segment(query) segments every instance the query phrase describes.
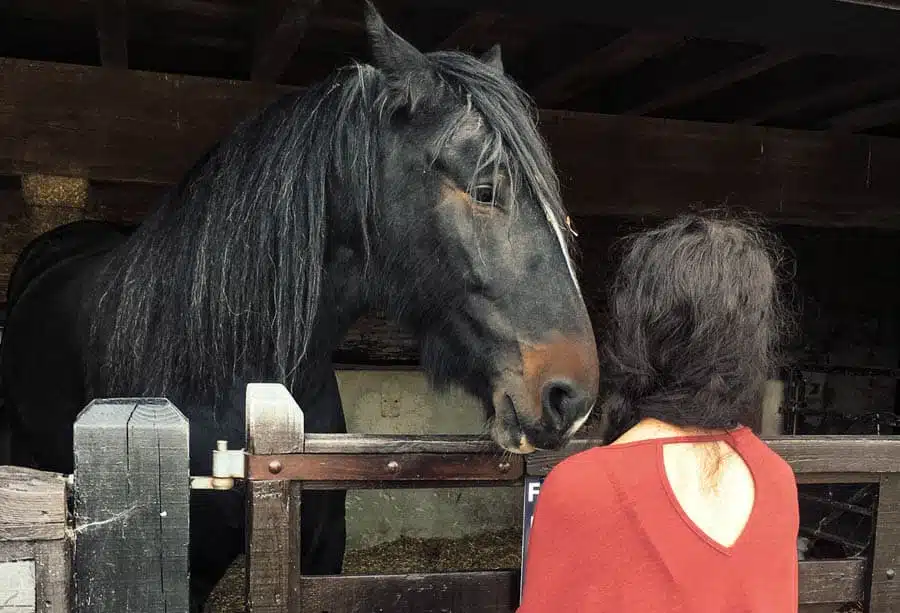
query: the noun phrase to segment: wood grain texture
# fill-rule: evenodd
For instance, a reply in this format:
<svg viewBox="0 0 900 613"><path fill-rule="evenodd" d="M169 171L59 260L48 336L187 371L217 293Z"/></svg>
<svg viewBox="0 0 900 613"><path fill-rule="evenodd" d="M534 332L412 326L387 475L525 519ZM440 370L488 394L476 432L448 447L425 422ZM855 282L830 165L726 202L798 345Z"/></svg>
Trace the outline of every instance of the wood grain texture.
<svg viewBox="0 0 900 613"><path fill-rule="evenodd" d="M501 453L495 442L487 438L479 438L464 434L458 435L423 435L357 434L307 433L305 437L304 452L310 454L349 453L376 454L411 453L494 453L499 457Z"/></svg>
<svg viewBox="0 0 900 613"><path fill-rule="evenodd" d="M11 466L0 466L0 540L3 540L3 530L10 530L15 526L25 526L36 524L51 531L49 536L33 538L63 538L66 519L66 482L62 475L23 467Z"/></svg>
<svg viewBox="0 0 900 613"><path fill-rule="evenodd" d="M301 577L301 588L304 598L291 612L296 613L367 613L380 610L402 613L439 613L449 611L463 611L467 613L513 613L518 604L519 570L501 570L480 572L452 572L409 575L349 575L317 577ZM861 598L866 567L865 559L850 560L802 561L799 566L800 586L799 602L803 605L854 603Z"/></svg>
<svg viewBox="0 0 900 613"><path fill-rule="evenodd" d="M75 613L162 613L188 610L188 583L189 501L188 422L172 404L163 399L94 400L79 416L74 429L75 471L75 512L77 547L75 551Z"/></svg>
<svg viewBox="0 0 900 613"><path fill-rule="evenodd" d="M285 386L281 384L261 383L252 383L247 386L245 411L246 419L247 451L252 454L271 454L300 453L304 451L304 419L303 412Z"/></svg>
<svg viewBox="0 0 900 613"><path fill-rule="evenodd" d="M37 613L70 613L72 602L72 569L73 539L68 538L35 543L34 547L36 564L36 591Z"/></svg>
<svg viewBox="0 0 900 613"><path fill-rule="evenodd" d="M301 483L285 481L247 482L248 501L247 506L248 545L245 584L248 610L258 613L289 613L300 602L301 586L299 579L299 565L291 562L299 559L300 513ZM282 454L302 452L304 447L304 421L302 412L284 385L260 383L247 385L246 406L247 448L250 453Z"/></svg>
<svg viewBox="0 0 900 613"><path fill-rule="evenodd" d="M876 514L871 583L868 606L868 613L900 613L900 474L882 475L880 482Z"/></svg>
<svg viewBox="0 0 900 613"><path fill-rule="evenodd" d="M636 117L542 110L539 123L561 175L566 203L574 215L666 216L697 206L729 205L749 208L785 222L856 226L871 225L900 226L896 203L900 194L900 143L895 139ZM208 147L240 121L282 93L296 89L256 83L135 71L109 71L96 67L7 59L0 60L0 173L39 172L114 180L172 184L179 178ZM65 109L56 103L66 98Z"/></svg>
<svg viewBox="0 0 900 613"><path fill-rule="evenodd" d="M489 454L407 453L392 454L386 457L382 454L345 453L341 454L293 454L250 456L248 460L248 478L252 480L283 480L349 482L369 481L414 483L425 481L448 481L464 487L468 481L519 481L523 475L524 463L521 457L502 458ZM269 467L274 461L281 469L274 474Z"/></svg>
<svg viewBox="0 0 900 613"><path fill-rule="evenodd" d="M241 120L275 98L283 90L275 86L180 75L134 71L110 71L105 68L2 58L0 64L0 173L9 174L36 172L103 179L172 184L208 148Z"/></svg>
<svg viewBox="0 0 900 613"><path fill-rule="evenodd" d="M292 613L369 613L375 611L390 611L396 613L440 613L448 611L471 613L512 613L518 603L518 571L489 571L411 575L335 576L302 578L303 601Z"/></svg>
<svg viewBox="0 0 900 613"><path fill-rule="evenodd" d="M800 600L801 604L840 604L860 601L864 598L867 566L867 561L862 558L843 560L816 560L800 561L799 566Z"/></svg>

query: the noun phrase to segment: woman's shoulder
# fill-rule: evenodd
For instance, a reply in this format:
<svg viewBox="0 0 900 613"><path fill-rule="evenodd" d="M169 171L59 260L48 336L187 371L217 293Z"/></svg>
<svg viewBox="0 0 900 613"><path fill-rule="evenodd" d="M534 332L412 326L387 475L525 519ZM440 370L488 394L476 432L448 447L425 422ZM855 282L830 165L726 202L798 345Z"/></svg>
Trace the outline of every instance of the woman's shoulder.
<svg viewBox="0 0 900 613"><path fill-rule="evenodd" d="M617 497L612 467L605 460L611 455L606 447L594 447L570 455L553 466L543 479L537 504L541 514L554 517L560 521L593 523L597 518L607 516L602 511L615 509Z"/></svg>
<svg viewBox="0 0 900 613"><path fill-rule="evenodd" d="M546 475L542 491L547 487L565 489L572 492L580 485L585 485L592 495L608 498L609 490L619 480L618 476L623 470L633 473L641 461L636 458L639 454L647 455L639 446L598 445L571 454L557 463Z"/></svg>
<svg viewBox="0 0 900 613"><path fill-rule="evenodd" d="M760 476L765 476L768 481L777 481L790 488L796 488L796 477L791 465L764 440L748 427L743 427L740 432L740 441L743 448L754 452L742 454L746 462L750 463Z"/></svg>

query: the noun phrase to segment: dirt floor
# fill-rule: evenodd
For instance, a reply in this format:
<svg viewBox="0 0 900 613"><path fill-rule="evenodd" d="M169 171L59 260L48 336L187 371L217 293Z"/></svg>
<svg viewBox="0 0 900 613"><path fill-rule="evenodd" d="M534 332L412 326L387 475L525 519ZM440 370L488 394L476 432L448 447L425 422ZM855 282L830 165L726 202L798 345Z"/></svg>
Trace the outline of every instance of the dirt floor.
<svg viewBox="0 0 900 613"><path fill-rule="evenodd" d="M521 553L521 533L517 530L487 533L456 539L422 539L404 538L367 549L348 551L345 557L344 574L381 574L516 569L520 567ZM206 613L243 613L243 556L232 566L212 595Z"/></svg>

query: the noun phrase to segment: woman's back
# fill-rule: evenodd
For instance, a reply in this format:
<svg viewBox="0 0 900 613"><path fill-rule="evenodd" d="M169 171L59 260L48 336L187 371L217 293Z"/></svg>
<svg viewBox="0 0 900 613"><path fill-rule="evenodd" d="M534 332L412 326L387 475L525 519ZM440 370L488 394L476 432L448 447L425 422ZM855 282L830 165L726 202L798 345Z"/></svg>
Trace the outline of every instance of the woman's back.
<svg viewBox="0 0 900 613"><path fill-rule="evenodd" d="M521 613L626 613L796 613L798 608L796 543L799 519L796 484L792 469L745 426L759 410L765 380L776 371L782 335L788 324L777 289L777 243L754 225L707 216L683 215L622 241L622 258L611 284L602 346L603 400L599 408L606 445L571 457L551 471L541 489L530 535Z"/></svg>
<svg viewBox="0 0 900 613"><path fill-rule="evenodd" d="M541 487L529 547L521 613L565 612L718 613L796 613L798 605L796 536L798 525L795 478L789 466L745 426L722 434L677 436L663 424L641 423L611 445L575 454L554 469ZM718 449L726 454L707 453Z"/></svg>

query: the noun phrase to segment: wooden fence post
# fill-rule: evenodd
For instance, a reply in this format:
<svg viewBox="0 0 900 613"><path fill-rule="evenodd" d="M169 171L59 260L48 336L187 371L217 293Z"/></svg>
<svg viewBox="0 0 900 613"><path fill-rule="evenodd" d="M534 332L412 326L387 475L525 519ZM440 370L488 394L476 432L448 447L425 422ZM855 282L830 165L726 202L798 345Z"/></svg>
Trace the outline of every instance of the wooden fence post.
<svg viewBox="0 0 900 613"><path fill-rule="evenodd" d="M71 605L71 541L66 519L66 481L63 475L14 466L0 466L0 612L19 613L69 613Z"/></svg>
<svg viewBox="0 0 900 613"><path fill-rule="evenodd" d="M888 473L880 475L879 488L875 519L875 529L870 588L868 606L866 610L870 613L900 613L900 473Z"/></svg>
<svg viewBox="0 0 900 613"><path fill-rule="evenodd" d="M189 543L189 424L179 410L166 399L146 398L142 399L104 399L92 401L79 415L74 428L75 474L74 488L76 545L74 560L75 613L172 613L189 611L188 547Z"/></svg>
<svg viewBox="0 0 900 613"><path fill-rule="evenodd" d="M273 480L261 482L248 481L247 502L247 541L246 586L247 610L256 613L287 613L298 610L295 603L299 603L300 482ZM247 385L246 400L246 417L247 451L251 454L270 454L301 453L304 448L304 419L302 411L285 386L280 384L255 383Z"/></svg>

